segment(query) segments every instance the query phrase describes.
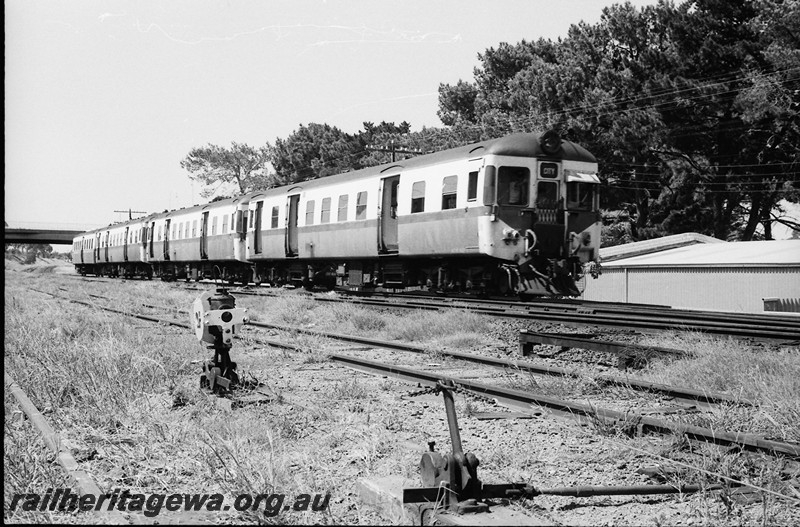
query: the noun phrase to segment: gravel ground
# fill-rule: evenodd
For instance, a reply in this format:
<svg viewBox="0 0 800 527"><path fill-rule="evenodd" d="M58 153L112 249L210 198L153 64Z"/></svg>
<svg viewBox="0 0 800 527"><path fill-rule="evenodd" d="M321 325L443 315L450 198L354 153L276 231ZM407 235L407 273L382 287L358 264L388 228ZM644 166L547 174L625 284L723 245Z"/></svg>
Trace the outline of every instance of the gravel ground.
<svg viewBox="0 0 800 527"><path fill-rule="evenodd" d="M175 386L135 399L148 422L120 421L114 442L79 423L60 422L61 432L85 470L93 474L102 489L127 488L149 493L165 485L177 492L235 492L246 481L263 490L331 493L327 513L283 513L273 518L228 512L181 516L181 521L223 523L261 522L274 523L393 524L397 519L384 517L360 502L356 490L359 479L399 475L419 482L418 464L430 441L443 453L451 449L442 395L413 395L420 387L388 378L355 371L325 359L325 353L336 352L426 369L453 376L520 387L574 391L573 381L554 379L532 381L528 375L465 364L435 355L418 355L313 339L304 354L261 345L246 338L231 351L240 369L260 380L273 396L271 402L234 409L197 391L197 375L184 375ZM479 478L486 483L526 482L540 488L586 485L638 485L654 483L688 483L686 474L654 478L638 471L669 466L651 455L659 452L693 465L701 464L715 447L691 446L678 438L628 437L621 431L542 413L525 418L481 419L483 412L517 412L484 399L459 393L456 402L464 449L480 458ZM509 505L516 510L565 525L747 525L761 523L762 502L746 504L728 500L728 494L702 493L691 495L593 497L581 498L542 496ZM517 358L519 329L553 332L596 332L610 340L637 342L642 336L630 332L574 328L548 323L494 320L489 338L497 344L470 352ZM669 406L671 402L622 390L596 391L589 385L576 400L618 409ZM589 373L614 372L615 357L581 350L565 351L542 345L537 351L554 355L547 364L573 368L578 361ZM768 523L787 525L800 523L800 511L787 506L771 516ZM283 332L249 330L245 334L296 343L306 341ZM186 330L166 328L165 339L191 342L194 337ZM62 277L60 286L75 287L75 281ZM202 440L188 441L189 436L206 437ZM200 350L193 360L206 357Z"/></svg>

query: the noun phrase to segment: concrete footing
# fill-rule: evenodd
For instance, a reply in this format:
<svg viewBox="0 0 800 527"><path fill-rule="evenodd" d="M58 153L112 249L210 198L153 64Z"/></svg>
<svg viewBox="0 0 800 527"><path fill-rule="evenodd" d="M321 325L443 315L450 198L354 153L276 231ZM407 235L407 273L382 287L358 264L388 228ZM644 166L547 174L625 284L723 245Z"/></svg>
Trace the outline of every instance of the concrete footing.
<svg viewBox="0 0 800 527"><path fill-rule="evenodd" d="M553 526L558 524L546 519L506 506L493 506L488 513L456 515L445 512L438 512L431 508L429 504L402 504L403 488L418 487L420 482L401 477L389 476L387 477L363 478L358 481L356 486L361 502L377 511L385 518L395 524L406 525L434 525L475 526L498 526L502 525L515 526Z"/></svg>

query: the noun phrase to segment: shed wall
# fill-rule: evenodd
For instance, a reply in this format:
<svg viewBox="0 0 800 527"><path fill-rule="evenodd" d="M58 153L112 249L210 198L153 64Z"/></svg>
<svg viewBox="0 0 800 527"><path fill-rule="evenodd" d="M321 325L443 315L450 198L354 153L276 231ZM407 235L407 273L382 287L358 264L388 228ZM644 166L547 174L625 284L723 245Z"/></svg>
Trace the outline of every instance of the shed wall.
<svg viewBox="0 0 800 527"><path fill-rule="evenodd" d="M800 267L723 267L689 268L670 267L626 268L603 268L602 274L598 279L586 278L582 298L587 300L668 305L677 308L699 309L742 312L764 313L764 298L800 298Z"/></svg>

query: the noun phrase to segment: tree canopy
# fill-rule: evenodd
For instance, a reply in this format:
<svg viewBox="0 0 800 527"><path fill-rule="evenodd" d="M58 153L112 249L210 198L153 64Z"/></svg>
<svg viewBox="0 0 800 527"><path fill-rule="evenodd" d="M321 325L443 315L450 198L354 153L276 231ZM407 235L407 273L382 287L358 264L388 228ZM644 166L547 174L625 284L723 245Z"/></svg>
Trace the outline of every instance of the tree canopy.
<svg viewBox="0 0 800 527"><path fill-rule="evenodd" d="M268 187L270 183L267 163L268 159L266 147L255 148L245 144L232 142L230 148L209 144L205 147L195 148L180 162L180 166L190 173L190 178L199 182L207 187L200 192L203 197L208 198L218 191L223 184L234 187L240 193L244 193L254 190Z"/></svg>
<svg viewBox="0 0 800 527"><path fill-rule="evenodd" d="M638 9L627 2L606 8L597 24L573 24L565 38L502 43L479 54L473 79L439 86L439 116L445 127L411 131L410 123L364 123L364 129L352 135L328 124L303 124L289 136L257 149L234 143L231 149L212 146L193 150L180 165L205 184L236 181L241 191L310 179L391 161L393 154L412 155L413 151L432 152L521 131L558 130L564 137L582 144L598 157L604 188L602 206L608 211L604 242L611 244L692 230L724 239L771 238L771 225L776 220L797 229L797 225L780 217L782 200L800 202L800 123L800 0L689 0L679 5L662 0L657 4Z"/></svg>
<svg viewBox="0 0 800 527"><path fill-rule="evenodd" d="M440 86L440 116L446 124L473 126L483 138L520 130L559 129L569 138L582 143L598 157L606 189L603 206L626 213L615 215L627 224L616 229L619 241L694 230L720 238L752 239L760 222L768 238L777 203L783 199L798 202L800 71L800 3L796 0L692 0L677 6L665 0L639 10L627 3L606 8L599 23L573 25L565 39L499 45L480 54L473 82Z"/></svg>

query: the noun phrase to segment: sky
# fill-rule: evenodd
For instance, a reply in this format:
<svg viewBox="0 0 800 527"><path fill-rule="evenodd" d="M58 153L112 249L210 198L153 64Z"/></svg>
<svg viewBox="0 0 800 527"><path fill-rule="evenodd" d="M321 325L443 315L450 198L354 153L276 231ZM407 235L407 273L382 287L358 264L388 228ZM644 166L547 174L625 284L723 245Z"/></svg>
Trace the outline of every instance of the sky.
<svg viewBox="0 0 800 527"><path fill-rule="evenodd" d="M90 228L128 218L117 210L154 212L200 204L202 185L192 182L179 163L192 149L209 143L227 146L233 141L258 146L287 137L303 123L326 123L352 134L360 130L364 121L410 122L412 130L441 125L437 115L439 84L471 79L480 53L503 42L564 37L572 23L596 23L611 0L407 0L402 2L378 0L163 0L159 1L85 0L5 0L5 221L12 225L40 224ZM656 1L635 0L637 7Z"/></svg>

